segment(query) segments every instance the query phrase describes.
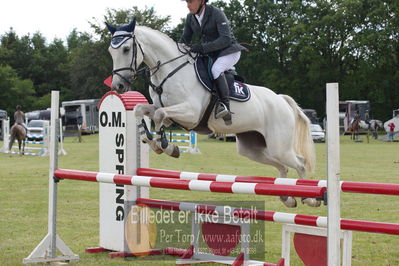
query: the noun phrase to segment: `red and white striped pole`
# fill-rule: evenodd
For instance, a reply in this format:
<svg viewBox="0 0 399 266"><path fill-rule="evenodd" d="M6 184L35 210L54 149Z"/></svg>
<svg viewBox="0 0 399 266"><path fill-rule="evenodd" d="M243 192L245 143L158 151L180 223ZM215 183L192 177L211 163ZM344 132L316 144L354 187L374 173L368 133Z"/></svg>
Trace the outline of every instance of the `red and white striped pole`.
<svg viewBox="0 0 399 266"><path fill-rule="evenodd" d="M135 203L139 205L144 205L150 208L154 208L179 211L189 211L199 213L225 215L232 215L239 218L249 218L253 220L259 220L272 222L293 224L327 228L327 218L328 217L296 214L280 212L257 210L242 208L236 208L232 207L211 205L192 203L150 199L142 198L138 198ZM361 220L341 219L340 224L340 228L343 230L349 230L365 232L386 234L399 235L399 224L365 221Z"/></svg>
<svg viewBox="0 0 399 266"><path fill-rule="evenodd" d="M61 179L71 179L104 183L112 183L122 185L127 185L173 189L197 191L216 192L226 193L249 194L281 196L291 196L317 198L324 198L326 189L325 187L321 187L282 185L255 183L227 182L192 180L173 180L166 178L129 175L83 171L59 169L54 171L54 177Z"/></svg>
<svg viewBox="0 0 399 266"><path fill-rule="evenodd" d="M255 183L275 184L294 185L312 186L327 187L327 180L294 179L290 178L276 178L272 177L250 176L226 175L218 174L200 173L177 171L148 168L139 168L137 171L137 175L144 176L159 177L188 180L205 180L209 181L232 182ZM339 183L341 192L389 195L399 195L399 184L379 183L363 182L341 181Z"/></svg>

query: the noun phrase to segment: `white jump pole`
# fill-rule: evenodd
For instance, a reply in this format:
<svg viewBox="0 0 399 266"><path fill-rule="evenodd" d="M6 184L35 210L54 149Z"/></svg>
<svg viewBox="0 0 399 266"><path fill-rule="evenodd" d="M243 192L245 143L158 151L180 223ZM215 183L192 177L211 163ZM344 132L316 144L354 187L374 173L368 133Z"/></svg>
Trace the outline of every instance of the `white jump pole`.
<svg viewBox="0 0 399 266"><path fill-rule="evenodd" d="M327 170L328 206L328 246L327 244L328 262L328 266L336 266L340 265L340 157L339 134L339 98L338 83L328 83L326 86L326 95L327 127Z"/></svg>
<svg viewBox="0 0 399 266"><path fill-rule="evenodd" d="M68 261L79 260L79 256L73 253L69 248L57 234L56 229L57 201L57 183L54 179L54 172L58 166L58 140L57 138L59 110L59 91L51 91L51 124L50 133L52 137L50 139L50 155L49 188L48 222L48 233L27 258L23 259L23 264L31 263L63 261ZM57 248L62 255L57 256Z"/></svg>
<svg viewBox="0 0 399 266"><path fill-rule="evenodd" d="M59 155L67 155L67 153L64 149L63 144L63 138L64 140L63 131L62 120L63 119L59 118L59 135L60 141L59 139L60 147L60 148L58 152Z"/></svg>
<svg viewBox="0 0 399 266"><path fill-rule="evenodd" d="M2 128L3 142L3 146L0 150L0 152L4 152L4 153L8 152L8 147L10 139L9 137L10 133L10 119L8 118L6 119L4 119L2 123Z"/></svg>

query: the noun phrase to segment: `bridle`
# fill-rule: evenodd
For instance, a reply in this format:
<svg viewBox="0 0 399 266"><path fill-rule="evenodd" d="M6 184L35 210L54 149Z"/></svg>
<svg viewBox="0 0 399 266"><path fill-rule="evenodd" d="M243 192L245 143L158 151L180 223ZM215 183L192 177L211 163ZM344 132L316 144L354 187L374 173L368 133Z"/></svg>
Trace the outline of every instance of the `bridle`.
<svg viewBox="0 0 399 266"><path fill-rule="evenodd" d="M136 76L138 71L137 70L137 46L139 46L141 52L144 58L144 52L140 44L137 43L136 38L133 34L123 34L119 35L113 36L113 40L115 38L127 38L122 42L125 42L130 39L133 39L132 46L132 50L133 52L131 61L129 67L124 67L112 70L112 75L116 75L118 76L130 85L132 84L130 80L129 80L119 73L119 72L127 70L133 72L133 77L135 77ZM112 48L116 49L120 48L120 46L115 48L111 46Z"/></svg>
<svg viewBox="0 0 399 266"><path fill-rule="evenodd" d="M185 49L182 51L177 42L176 44L178 49L182 54L165 62L158 61L156 65L151 68L147 66L138 69L137 59L138 51L137 47L139 48L144 59L145 54L141 46L137 41L133 32L129 34L123 34L114 36L113 38L127 38L122 42L125 42L130 39L133 39L132 44L132 58L129 66L116 69L112 70L112 75L116 75L123 79L127 84L132 85L132 81L136 79L139 75L143 76L153 90L158 94L160 102L162 107L164 107L161 97L163 90L163 86L166 81L175 74L181 69L189 63L189 59L180 65L168 74L162 81L159 85L153 84L150 78L158 72L161 67L188 55L195 60L199 55L192 55L189 50ZM132 72L132 75L130 79L125 77L118 72L128 70ZM114 48L111 44L112 48L116 49L121 47Z"/></svg>

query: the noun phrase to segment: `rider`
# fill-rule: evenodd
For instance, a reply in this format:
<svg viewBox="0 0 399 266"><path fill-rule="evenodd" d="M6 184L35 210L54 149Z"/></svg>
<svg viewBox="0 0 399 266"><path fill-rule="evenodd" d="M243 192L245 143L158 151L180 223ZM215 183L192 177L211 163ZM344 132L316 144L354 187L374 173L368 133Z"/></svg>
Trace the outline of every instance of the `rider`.
<svg viewBox="0 0 399 266"><path fill-rule="evenodd" d="M211 5L207 5L208 0L185 0L189 11L187 16L183 33L179 42L189 45L192 40L193 35L200 40L200 44L195 44L191 45L191 51L197 53L209 55L215 60L211 70L221 101L216 108L215 117L220 118L224 117L230 121L226 115L230 115L229 94L229 90L226 78L224 72L233 68L240 58L241 51L247 49L237 43L235 38L230 28L229 22L224 13L218 8Z"/></svg>
<svg viewBox="0 0 399 266"><path fill-rule="evenodd" d="M23 126L25 129L27 133L28 131L28 130L24 122L25 122L25 116L24 112L21 111L21 109L22 109L20 105L17 105L16 108L16 113L15 111L14 116L15 124L17 124Z"/></svg>

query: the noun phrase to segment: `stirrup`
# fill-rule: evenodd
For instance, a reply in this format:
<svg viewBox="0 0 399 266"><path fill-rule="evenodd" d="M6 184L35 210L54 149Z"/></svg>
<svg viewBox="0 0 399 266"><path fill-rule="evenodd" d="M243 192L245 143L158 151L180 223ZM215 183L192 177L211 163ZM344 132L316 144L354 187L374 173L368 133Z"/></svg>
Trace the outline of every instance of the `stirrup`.
<svg viewBox="0 0 399 266"><path fill-rule="evenodd" d="M224 103L220 102L215 111L215 118L217 119L222 118L229 114L230 112Z"/></svg>

